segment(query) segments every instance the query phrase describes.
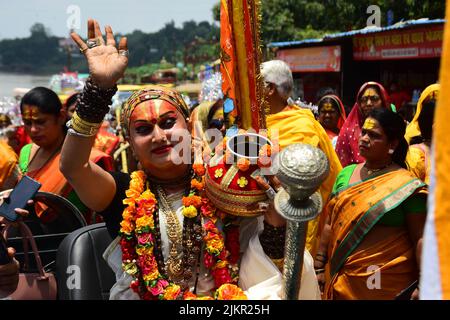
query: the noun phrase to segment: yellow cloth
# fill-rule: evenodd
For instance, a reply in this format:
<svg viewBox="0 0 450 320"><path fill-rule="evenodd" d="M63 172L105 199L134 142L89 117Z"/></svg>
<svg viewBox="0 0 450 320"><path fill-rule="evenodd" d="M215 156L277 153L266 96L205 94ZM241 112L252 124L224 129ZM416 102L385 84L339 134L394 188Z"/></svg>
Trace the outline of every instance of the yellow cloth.
<svg viewBox="0 0 450 320"><path fill-rule="evenodd" d="M450 145L448 141L448 115L449 113L448 102L450 98L450 25L448 22L450 18L450 0L446 0L446 21L444 29L443 46L442 56L440 66L440 77L439 82L442 88L438 96L438 101L435 113L435 121L433 129L433 153L432 157L433 165L433 169L431 181L431 193L428 212L429 219L426 224L425 231L422 264L421 291L421 299L450 299L450 199L449 195L450 175Z"/></svg>
<svg viewBox="0 0 450 320"><path fill-rule="evenodd" d="M326 205L324 214L330 216L331 233L327 253L329 259L326 268L326 282L325 295L327 299L392 299L419 277L415 257L415 250L406 229L396 230L387 235L385 230L381 233L376 233L371 221L377 221L377 217L391 210L415 193L425 191L423 183L407 170L397 170L352 185L338 192ZM367 286L376 275L377 270L381 283L376 290ZM361 226L365 226L364 231L357 232L353 231ZM371 237L369 244L365 241L370 233Z"/></svg>
<svg viewBox="0 0 450 320"><path fill-rule="evenodd" d="M421 134L419 126L418 121L419 116L422 110L423 105L423 101L431 94L435 93L435 94L439 92L440 88L440 84L433 84L425 88L420 97L417 104L416 112L413 119L406 129L405 138L409 144L411 138L412 138Z"/></svg>
<svg viewBox="0 0 450 320"><path fill-rule="evenodd" d="M291 144L298 143L302 143L309 144L322 150L328 158L330 166L330 173L319 189L324 203L326 203L338 174L342 169L342 167L329 138L326 132L317 120L316 121L311 111L295 106L289 106L281 112L267 116L266 121L272 139L277 139L281 149ZM306 243L306 247L314 257L318 244L319 217L309 223Z"/></svg>
<svg viewBox="0 0 450 320"><path fill-rule="evenodd" d="M429 147L423 144L418 145L414 145L410 146L405 161L407 165L409 171L410 171L417 177L423 181L427 184L431 183L430 182L431 163Z"/></svg>
<svg viewBox="0 0 450 320"><path fill-rule="evenodd" d="M18 159L17 155L11 147L4 141L0 139L0 190L3 185L7 180L13 172L17 165Z"/></svg>

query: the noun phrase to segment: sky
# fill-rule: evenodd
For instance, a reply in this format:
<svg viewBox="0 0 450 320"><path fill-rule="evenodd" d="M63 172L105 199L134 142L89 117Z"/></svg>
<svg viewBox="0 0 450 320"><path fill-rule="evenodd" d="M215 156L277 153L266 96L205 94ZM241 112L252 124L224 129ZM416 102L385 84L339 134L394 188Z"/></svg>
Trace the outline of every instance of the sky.
<svg viewBox="0 0 450 320"><path fill-rule="evenodd" d="M52 35L63 37L68 36L71 25L82 37L86 36L87 18L93 18L98 20L102 29L105 24L109 24L115 33L119 32L123 34L130 33L134 30L140 30L144 32L155 32L162 28L167 22L174 21L176 26L180 27L184 21L194 20L198 22L203 21L213 22L212 7L220 0L0 0L0 40L7 39L28 37L30 33L30 27L35 23L39 22L49 29Z"/></svg>

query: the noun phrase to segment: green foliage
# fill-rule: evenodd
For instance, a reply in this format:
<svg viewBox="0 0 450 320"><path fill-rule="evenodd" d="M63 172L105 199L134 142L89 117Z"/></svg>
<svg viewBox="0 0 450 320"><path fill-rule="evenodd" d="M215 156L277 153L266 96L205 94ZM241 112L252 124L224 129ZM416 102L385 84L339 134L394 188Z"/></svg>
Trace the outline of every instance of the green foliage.
<svg viewBox="0 0 450 320"><path fill-rule="evenodd" d="M387 12L392 9L395 23L402 20L418 19L426 17L431 19L444 18L445 12L445 0L342 0L262 0L262 14L261 35L263 44L275 41L289 41L320 37L327 33L345 31L364 28L370 15L366 13L368 6L373 4L380 6L382 26L387 26ZM218 4L213 9L213 14L216 20L219 21Z"/></svg>
<svg viewBox="0 0 450 320"><path fill-rule="evenodd" d="M61 50L59 50L59 39L49 35L49 31L40 23L35 23L30 29L31 34L28 38L18 39L9 39L0 41L0 66L9 71L34 72L54 72L55 68L61 70L61 66L64 65L66 54Z"/></svg>
<svg viewBox="0 0 450 320"><path fill-rule="evenodd" d="M205 21L198 23L194 21L184 22L181 28L176 27L172 20L158 31L153 33L147 33L137 30L127 35L128 45L130 49L129 66L134 67L159 63L163 57L174 66L178 62L196 65L201 63L213 61L219 56L219 28ZM49 73L60 72L67 63L67 53L64 49L59 47L59 38L50 35L50 31L41 23L37 23L30 28L31 35L27 38L19 39L9 39L0 41L0 70L39 73ZM83 72L88 71L85 59L76 52L71 59L72 70ZM146 66L143 70L138 69L134 70L139 73L148 73ZM122 36L118 33L117 37Z"/></svg>

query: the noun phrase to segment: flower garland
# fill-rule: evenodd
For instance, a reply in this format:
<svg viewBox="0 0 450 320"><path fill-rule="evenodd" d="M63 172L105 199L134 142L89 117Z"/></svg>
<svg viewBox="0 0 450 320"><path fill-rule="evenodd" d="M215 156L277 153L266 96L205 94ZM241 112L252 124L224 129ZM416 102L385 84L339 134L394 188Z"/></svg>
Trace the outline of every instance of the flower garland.
<svg viewBox="0 0 450 320"><path fill-rule="evenodd" d="M131 174L130 188L126 191L127 198L122 202L127 206L123 212L120 232L121 236L120 244L122 249L122 269L134 278L130 286L143 299L149 300L197 299L204 299L188 291L182 294L180 286L172 282L164 275L159 272L158 265L154 253L154 248L157 231L155 227L154 215L158 214L156 197L146 185L146 174L142 171L136 171ZM239 228L229 221L223 226L227 236L226 241L216 225L220 218L225 222L225 216L216 210L204 193L205 182L204 177L206 168L201 164L194 164L193 168L195 175L191 182L191 191L188 197L183 197L183 215L187 218L195 218L200 210L205 222L203 226L204 234L203 240L205 244L204 261L205 266L209 269L214 278L216 291L214 295L216 299L246 299L245 293L236 285L238 278L239 242Z"/></svg>

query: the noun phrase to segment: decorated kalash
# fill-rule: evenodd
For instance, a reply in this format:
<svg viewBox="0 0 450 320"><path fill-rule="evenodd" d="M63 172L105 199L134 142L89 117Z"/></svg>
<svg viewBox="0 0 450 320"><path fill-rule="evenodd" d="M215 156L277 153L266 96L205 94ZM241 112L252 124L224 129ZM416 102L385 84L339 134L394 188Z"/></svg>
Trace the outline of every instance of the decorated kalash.
<svg viewBox="0 0 450 320"><path fill-rule="evenodd" d="M262 171L270 168L278 146L272 142L269 133L265 128L265 104L263 90L263 84L260 74L261 53L259 40L260 24L259 1L221 1L221 60L222 90L224 97L224 112L231 121L227 122L227 133L221 144L216 147L214 155L206 166L206 193L213 203L219 210L231 215L249 217L257 215L258 210L250 208L248 204L267 200L266 192L260 188L254 176L262 176Z"/></svg>

